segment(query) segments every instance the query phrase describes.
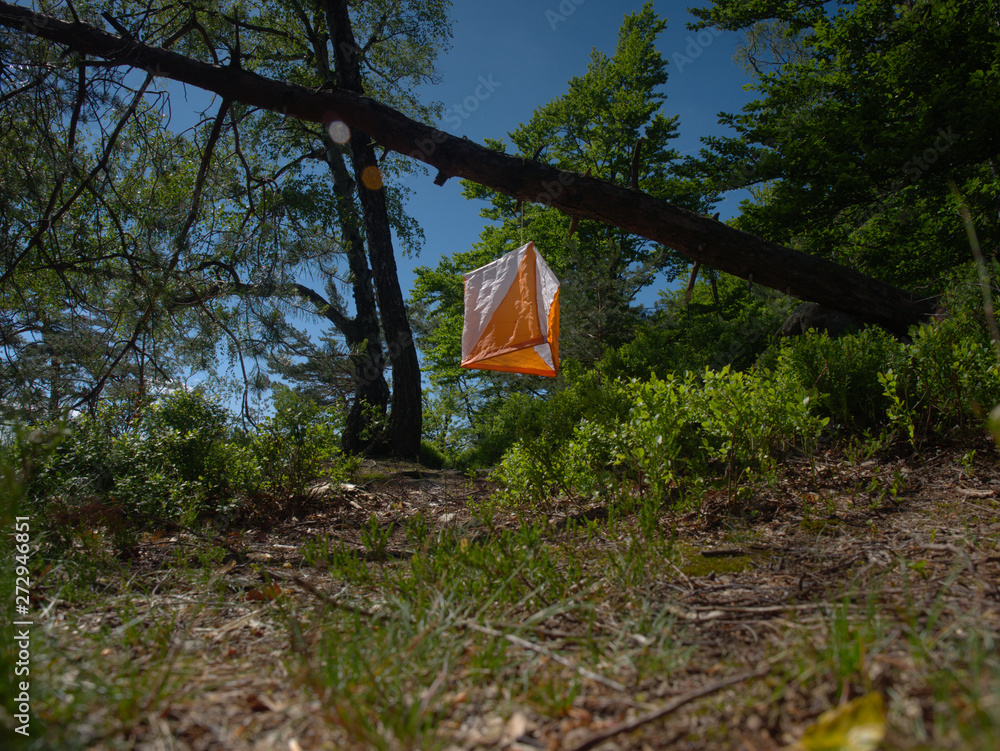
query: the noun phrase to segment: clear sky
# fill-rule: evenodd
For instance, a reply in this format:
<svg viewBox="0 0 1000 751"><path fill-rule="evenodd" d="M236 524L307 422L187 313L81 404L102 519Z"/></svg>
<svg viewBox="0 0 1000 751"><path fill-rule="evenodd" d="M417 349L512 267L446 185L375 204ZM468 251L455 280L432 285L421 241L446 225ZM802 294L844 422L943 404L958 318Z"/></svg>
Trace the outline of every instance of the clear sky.
<svg viewBox="0 0 1000 751"><path fill-rule="evenodd" d="M609 55L614 54L618 30L625 15L642 8L642 0L510 0L500 3L477 0L452 0L453 36L451 48L438 59L442 82L422 89L424 99L442 101L446 110L437 128L482 143L486 137L507 140L507 133L526 121L538 107L565 93L569 79L586 72L592 48ZM681 153L698 153L702 136L727 132L717 121L720 111L737 112L754 97L742 87L750 80L731 59L741 37L735 33L691 32L685 26L695 18L686 10L691 0L657 0L653 7L668 22L658 47L668 62L665 115L679 115L679 138L673 142ZM466 250L475 243L486 220L478 216L483 204L463 199L459 180L451 179L442 187L434 186L432 173L406 180L414 192L407 208L423 227L427 239L418 259L398 258L401 285L408 298L415 265L435 266L440 255ZM737 196L718 207L724 220L737 212Z"/></svg>

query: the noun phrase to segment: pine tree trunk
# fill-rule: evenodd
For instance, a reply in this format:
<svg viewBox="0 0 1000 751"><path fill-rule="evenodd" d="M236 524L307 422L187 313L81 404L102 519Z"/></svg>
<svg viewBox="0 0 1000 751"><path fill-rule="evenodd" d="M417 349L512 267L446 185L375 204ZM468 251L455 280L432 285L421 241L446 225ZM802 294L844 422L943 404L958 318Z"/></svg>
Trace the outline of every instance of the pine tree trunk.
<svg viewBox="0 0 1000 751"><path fill-rule="evenodd" d="M387 453L390 448L383 431L389 402L389 388L384 376L384 360L377 305L372 283L372 275L365 253L365 242L353 201L354 183L337 145L327 139L325 158L334 180L334 193L338 202L339 223L346 246L356 313L351 326L341 329L352 355L351 360L354 371L355 393L346 419L341 441L342 449L349 455L363 454L378 455Z"/></svg>
<svg viewBox="0 0 1000 751"><path fill-rule="evenodd" d="M392 367L392 399L388 430L388 442L394 452L402 457L414 458L418 457L422 428L422 398L419 363L398 276L382 177L370 137L352 127L349 145L353 170L361 205L372 273L388 354ZM326 9L340 87L360 95L364 93L357 57L361 52L353 36L346 0L328 0Z"/></svg>

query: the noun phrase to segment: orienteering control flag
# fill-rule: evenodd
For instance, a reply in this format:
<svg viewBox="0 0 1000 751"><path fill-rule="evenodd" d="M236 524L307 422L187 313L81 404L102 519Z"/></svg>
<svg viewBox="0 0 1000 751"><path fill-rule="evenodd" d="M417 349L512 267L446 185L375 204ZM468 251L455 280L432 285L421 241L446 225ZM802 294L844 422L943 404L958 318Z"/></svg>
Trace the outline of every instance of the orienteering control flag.
<svg viewBox="0 0 1000 751"><path fill-rule="evenodd" d="M461 367L556 377L558 370L559 303L558 299L559 281L536 250L533 242L529 242L497 260L463 275L465 310Z"/></svg>

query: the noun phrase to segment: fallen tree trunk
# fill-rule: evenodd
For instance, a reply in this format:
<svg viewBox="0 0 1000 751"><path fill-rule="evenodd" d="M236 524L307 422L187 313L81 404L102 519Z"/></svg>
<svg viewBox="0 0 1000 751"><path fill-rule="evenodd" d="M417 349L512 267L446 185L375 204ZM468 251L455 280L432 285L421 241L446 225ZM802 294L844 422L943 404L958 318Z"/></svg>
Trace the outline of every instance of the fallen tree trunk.
<svg viewBox="0 0 1000 751"><path fill-rule="evenodd" d="M765 286L857 316L899 334L930 316L935 303L840 265L766 241L635 190L488 149L466 139L454 137L366 97L339 90L315 90L270 79L235 68L211 64L113 34L87 24L61 21L0 0L0 24L61 44L73 50L210 91L226 98L307 121L327 123L339 120L371 137L378 144L439 169L438 184L451 177L465 178L521 200L551 205L574 217L597 220L673 248L690 259Z"/></svg>

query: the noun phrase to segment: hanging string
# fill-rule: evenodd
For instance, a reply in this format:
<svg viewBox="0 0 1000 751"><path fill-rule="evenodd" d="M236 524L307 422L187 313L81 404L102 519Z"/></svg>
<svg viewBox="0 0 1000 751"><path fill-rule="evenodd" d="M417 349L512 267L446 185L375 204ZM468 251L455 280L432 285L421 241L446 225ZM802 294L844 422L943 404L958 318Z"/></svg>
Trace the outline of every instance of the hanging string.
<svg viewBox="0 0 1000 751"><path fill-rule="evenodd" d="M520 244L523 245L524 243L524 203L522 200L520 203Z"/></svg>

